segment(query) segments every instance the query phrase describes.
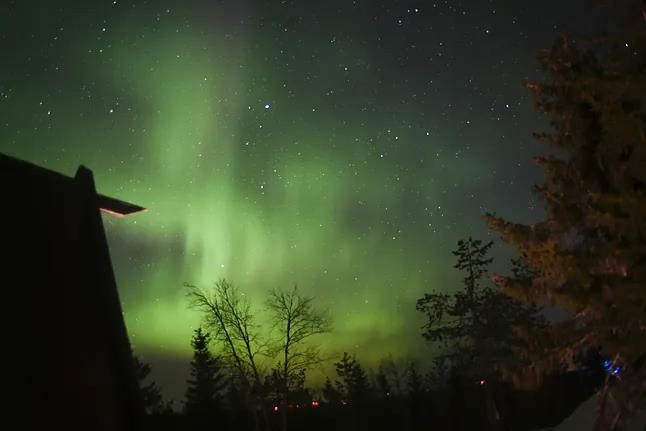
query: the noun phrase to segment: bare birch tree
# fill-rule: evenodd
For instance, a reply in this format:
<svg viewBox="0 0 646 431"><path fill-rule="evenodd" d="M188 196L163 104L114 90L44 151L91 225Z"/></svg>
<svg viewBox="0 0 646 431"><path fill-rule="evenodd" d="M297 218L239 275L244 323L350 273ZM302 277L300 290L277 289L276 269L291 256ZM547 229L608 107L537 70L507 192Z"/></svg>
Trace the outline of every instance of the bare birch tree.
<svg viewBox="0 0 646 431"><path fill-rule="evenodd" d="M329 314L325 311L316 309L313 303L313 298L301 295L296 286L289 291L273 290L267 302L267 306L272 315L274 324L280 332L280 339L276 343L276 349L282 357L278 364L280 374L281 414L281 426L283 431L287 429L286 405L291 383L321 359L318 348L310 344L306 345L305 341L315 335L329 332L331 327Z"/></svg>
<svg viewBox="0 0 646 431"><path fill-rule="evenodd" d="M259 427L257 411L260 406L268 428L261 390L263 386L262 374L259 370L257 358L264 346L259 334L258 327L255 322L250 303L237 289L233 284L225 279L220 279L212 290L206 291L194 285L184 284L188 289L187 295L190 307L202 312L205 319L205 324L213 334L215 342L219 344L222 349L222 353L227 362L232 369L232 374L239 382L247 394L257 430Z"/></svg>

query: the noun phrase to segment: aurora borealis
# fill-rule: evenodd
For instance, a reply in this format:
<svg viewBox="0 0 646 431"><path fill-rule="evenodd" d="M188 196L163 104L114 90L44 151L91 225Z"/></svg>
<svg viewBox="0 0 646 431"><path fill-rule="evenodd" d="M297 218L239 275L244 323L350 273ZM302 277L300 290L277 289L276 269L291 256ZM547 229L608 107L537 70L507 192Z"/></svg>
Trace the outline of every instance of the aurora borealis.
<svg viewBox="0 0 646 431"><path fill-rule="evenodd" d="M450 251L462 237L493 238L479 219L483 211L494 209L515 220L528 221L540 217L542 209L531 194L531 185L540 178L530 159L537 150L530 133L545 126L531 106L531 97L520 85L524 79L541 77L534 60L537 49L549 46L564 28L578 28L595 13L585 3L496 1L469 2L341 1L109 1L94 2L6 1L0 7L0 151L73 176L79 163L92 168L99 192L147 207L148 212L123 219L104 217L127 326L135 351L151 362L157 381L173 395L180 392L190 352L189 337L201 318L185 304L183 282L207 286L224 276L240 286L260 309L269 289L296 285L332 312L335 331L319 340L330 356L349 351L370 366L386 355L428 357L434 349L419 337L420 318L415 311L415 300L431 289L451 291L459 282ZM505 268L508 250L497 248L497 268Z"/></svg>

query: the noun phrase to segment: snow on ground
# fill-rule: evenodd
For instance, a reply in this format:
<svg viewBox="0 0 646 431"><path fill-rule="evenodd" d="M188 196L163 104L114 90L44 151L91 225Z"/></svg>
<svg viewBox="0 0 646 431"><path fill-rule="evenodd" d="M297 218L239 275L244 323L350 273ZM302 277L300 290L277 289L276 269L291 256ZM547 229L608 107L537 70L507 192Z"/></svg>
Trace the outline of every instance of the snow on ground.
<svg viewBox="0 0 646 431"><path fill-rule="evenodd" d="M552 428L545 428L535 431L578 431L593 430L594 428L596 401L596 394L582 403L571 415L558 425ZM631 426L627 427L625 431L646 431L646 409L640 413L640 414L635 422Z"/></svg>

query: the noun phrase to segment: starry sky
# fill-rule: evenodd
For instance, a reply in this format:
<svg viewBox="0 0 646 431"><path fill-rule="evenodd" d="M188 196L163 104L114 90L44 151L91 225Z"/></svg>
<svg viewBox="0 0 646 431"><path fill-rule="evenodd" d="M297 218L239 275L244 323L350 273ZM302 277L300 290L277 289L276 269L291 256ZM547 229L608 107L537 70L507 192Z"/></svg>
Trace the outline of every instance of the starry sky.
<svg viewBox="0 0 646 431"><path fill-rule="evenodd" d="M454 243L466 236L492 238L479 216L491 210L524 223L541 218L542 208L529 191L541 174L529 161L537 148L530 134L547 126L533 110L530 94L520 86L524 79L542 78L535 61L536 49L548 47L564 29L575 35L590 27L598 27L609 12L579 1L303 1L8 1L0 5L0 151L72 176L80 163L92 169L100 192L147 207L148 212L121 219L103 216L126 321L134 351L153 364L153 375L171 396L180 397L190 352L189 338L201 317L186 307L184 281L208 287L221 277L230 278L259 309L269 289L297 286L333 314L334 332L315 341L331 356L348 350L369 366L385 355L429 358L434 349L419 337L420 319L414 301L431 288L449 292L459 287L460 276L452 268ZM495 267L504 271L511 252L498 243ZM258 322L267 329L267 317L259 310Z"/></svg>

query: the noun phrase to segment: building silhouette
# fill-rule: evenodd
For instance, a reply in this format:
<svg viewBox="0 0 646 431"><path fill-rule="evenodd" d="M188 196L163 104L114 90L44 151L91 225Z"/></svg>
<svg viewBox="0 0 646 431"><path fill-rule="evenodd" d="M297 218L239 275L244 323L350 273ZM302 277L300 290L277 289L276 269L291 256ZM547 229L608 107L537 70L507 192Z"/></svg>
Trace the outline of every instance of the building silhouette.
<svg viewBox="0 0 646 431"><path fill-rule="evenodd" d="M10 357L8 370L14 381L13 392L6 391L11 406L8 412L19 429L114 430L139 429L144 414L134 373L132 356L124 322L100 211L120 216L144 209L96 193L92 172L81 165L73 178L0 153L0 176L2 180L2 246L4 253L2 269L5 333L12 332L6 340L5 355Z"/></svg>

